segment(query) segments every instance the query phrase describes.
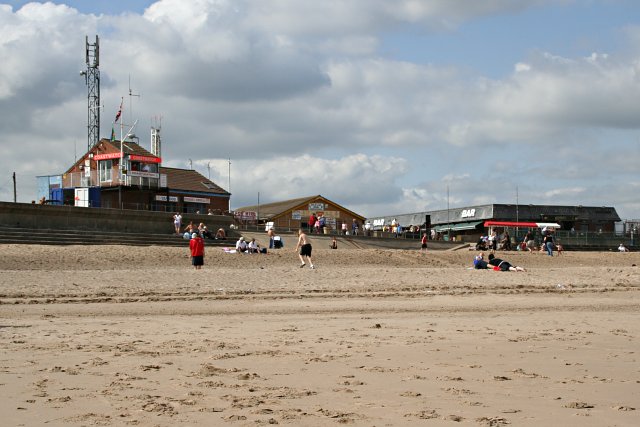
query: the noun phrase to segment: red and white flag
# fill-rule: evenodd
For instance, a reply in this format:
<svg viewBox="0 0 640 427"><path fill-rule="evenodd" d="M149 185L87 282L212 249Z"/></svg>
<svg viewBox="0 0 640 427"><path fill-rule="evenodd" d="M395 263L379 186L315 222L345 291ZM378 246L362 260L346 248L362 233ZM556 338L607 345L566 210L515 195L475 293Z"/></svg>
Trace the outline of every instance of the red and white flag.
<svg viewBox="0 0 640 427"><path fill-rule="evenodd" d="M121 103L118 111L116 115L114 123L117 123L120 118L120 117L122 113L122 109L123 103L122 104L123 99L121 99Z"/></svg>

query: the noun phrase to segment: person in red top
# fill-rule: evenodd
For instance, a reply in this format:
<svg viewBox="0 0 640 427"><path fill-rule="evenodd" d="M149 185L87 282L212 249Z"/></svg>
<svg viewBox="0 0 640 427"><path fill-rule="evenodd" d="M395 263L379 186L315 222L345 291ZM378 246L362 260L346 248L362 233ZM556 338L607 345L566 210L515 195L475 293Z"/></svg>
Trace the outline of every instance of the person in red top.
<svg viewBox="0 0 640 427"><path fill-rule="evenodd" d="M427 250L427 234L425 233L423 233L421 241L421 252L426 252Z"/></svg>
<svg viewBox="0 0 640 427"><path fill-rule="evenodd" d="M308 226L309 228L309 232L312 233L313 233L315 225L317 221L317 217L316 217L315 213L312 213L309 218Z"/></svg>
<svg viewBox="0 0 640 427"><path fill-rule="evenodd" d="M197 233L193 233L190 242L190 250L191 254L192 264L196 270L201 268L204 263L204 240Z"/></svg>

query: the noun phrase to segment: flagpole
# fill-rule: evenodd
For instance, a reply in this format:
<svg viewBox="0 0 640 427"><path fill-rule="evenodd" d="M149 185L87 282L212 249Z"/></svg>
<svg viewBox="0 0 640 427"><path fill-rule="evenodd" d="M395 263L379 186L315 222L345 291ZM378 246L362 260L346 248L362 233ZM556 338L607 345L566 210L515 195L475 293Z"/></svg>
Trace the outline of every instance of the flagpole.
<svg viewBox="0 0 640 427"><path fill-rule="evenodd" d="M123 122L124 121L120 120L120 151L119 174L119 209L122 209L122 184L123 173L122 175L123 167L123 126ZM123 97L121 97L121 103L120 108L116 116L116 121L121 117L123 104Z"/></svg>
<svg viewBox="0 0 640 427"><path fill-rule="evenodd" d="M123 209L122 198L123 173L124 167L124 159L123 144L123 140L125 136L124 131L124 124L122 120L120 120L120 158L119 169L118 192L118 197L119 209ZM121 118L123 105L123 97L121 97L121 101L120 108L117 114L115 119L114 124ZM138 120L136 120L131 126L125 135L128 137L137 124Z"/></svg>

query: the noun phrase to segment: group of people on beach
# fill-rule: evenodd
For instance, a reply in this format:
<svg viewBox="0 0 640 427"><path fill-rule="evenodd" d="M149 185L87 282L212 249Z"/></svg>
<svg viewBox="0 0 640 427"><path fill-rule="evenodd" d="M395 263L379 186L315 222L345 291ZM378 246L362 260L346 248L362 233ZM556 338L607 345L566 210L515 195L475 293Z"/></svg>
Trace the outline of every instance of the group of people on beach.
<svg viewBox="0 0 640 427"><path fill-rule="evenodd" d="M312 246L305 231L301 229L298 232L298 242L294 250L298 253L301 263L300 268L304 267L308 264L311 269L316 269L312 261ZM190 239L189 245L191 262L195 269L200 270L204 264L204 238L199 234L194 232ZM242 235L236 243L236 253L267 253L266 248L261 248L254 237L248 243ZM334 237L331 246L332 249L337 249L337 242ZM273 228L269 231L273 232Z"/></svg>
<svg viewBox="0 0 640 427"><path fill-rule="evenodd" d="M205 238L220 240L226 239L226 233L224 229L220 228L216 231L215 235L210 231L206 225L202 222L197 226L191 221L182 229L182 215L178 212L173 217L173 222L176 235L182 236L185 240L191 240L193 233L197 233L200 237Z"/></svg>
<svg viewBox="0 0 640 427"><path fill-rule="evenodd" d="M495 271L507 271L522 272L527 270L522 267L513 265L507 261L496 257L493 253L488 255L488 261L485 261L483 252L481 252L473 258L474 269L491 269ZM311 269L315 269L312 259L312 245L307 235L303 229L299 229L297 244L294 251L297 252L300 260L300 268L304 268L308 264ZM193 231L190 241L190 258L195 269L201 269L204 264L204 239L202 235ZM236 243L236 253L266 253L266 249L262 249L253 237L248 243L242 235ZM273 228L269 228L268 234L270 241L270 247L273 247L273 239L275 235ZM426 235L424 235L421 242L421 252L426 250L427 245L426 240ZM337 249L337 242L334 236L330 246L331 249Z"/></svg>

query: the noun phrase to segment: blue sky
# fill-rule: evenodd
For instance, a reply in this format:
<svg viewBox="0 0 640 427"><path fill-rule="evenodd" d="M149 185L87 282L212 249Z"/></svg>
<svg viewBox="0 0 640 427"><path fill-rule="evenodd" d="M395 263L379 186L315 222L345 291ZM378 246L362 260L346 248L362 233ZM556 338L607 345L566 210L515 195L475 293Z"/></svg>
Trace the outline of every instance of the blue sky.
<svg viewBox="0 0 640 427"><path fill-rule="evenodd" d="M525 13L505 13L480 18L450 31L436 32L426 32L417 25L408 25L383 35L382 53L391 58L425 64L430 63L453 64L471 69L475 72L491 77L499 78L513 71L513 64L521 60L534 50L545 51L569 57L590 55L594 51L607 51L620 45L622 36L619 31L628 25L636 25L640 7L633 1L609 2L582 1L533 7Z"/></svg>
<svg viewBox="0 0 640 427"><path fill-rule="evenodd" d="M152 118L162 117L164 165L178 167L192 166L226 188L228 180L228 158L232 159L232 208L256 203L259 192L261 203L320 194L368 217L446 208L448 187L451 207L514 202L517 188L520 203L615 206L623 219L640 218L638 163L640 159L640 23L640 3L629 0L491 0L476 2L457 0L353 0L348 2L336 0L63 1L34 3L0 0L0 165L0 200L12 200L11 171L17 171L20 201L35 199L35 176L62 173L86 146L86 87L77 72L84 68L84 36L101 38L101 99L104 106L100 134L107 136L121 97L125 97L125 117L139 120L138 136L147 134ZM129 79L139 97L128 98ZM24 162L24 150L34 154Z"/></svg>
<svg viewBox="0 0 640 427"><path fill-rule="evenodd" d="M154 1L144 0L70 0L66 1L52 1L50 2L59 5L66 5L75 9L84 14L119 14L129 12L137 13L139 14L143 13L145 8L154 3ZM28 3L33 3L30 1L4 1L3 3L11 5L14 9L18 9ZM36 3L47 3L44 1L39 1Z"/></svg>

